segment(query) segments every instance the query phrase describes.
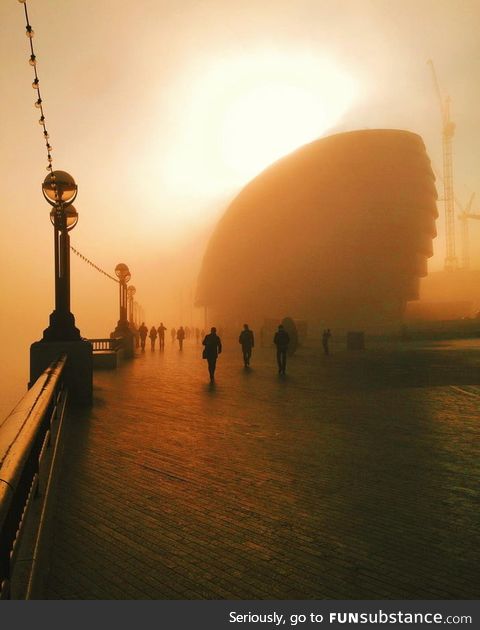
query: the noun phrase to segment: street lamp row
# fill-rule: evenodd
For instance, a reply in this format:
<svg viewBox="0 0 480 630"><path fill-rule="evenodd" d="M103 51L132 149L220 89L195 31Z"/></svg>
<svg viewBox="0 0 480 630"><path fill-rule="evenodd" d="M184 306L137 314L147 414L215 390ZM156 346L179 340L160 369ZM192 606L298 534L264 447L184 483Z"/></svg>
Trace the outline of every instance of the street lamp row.
<svg viewBox="0 0 480 630"><path fill-rule="evenodd" d="M42 185L42 191L45 199L52 207L50 217L54 230L55 284L55 309L50 317L50 325L44 332L44 341L75 341L81 339L80 332L75 326L75 319L70 310L70 246L69 233L76 225L78 221L78 213L72 204L78 194L78 188L72 176L64 171L53 171L47 175ZM124 337L129 334L131 327L135 324L134 297L136 290L134 286L127 287L131 277L131 273L126 263L119 263L114 270L119 282L119 319L115 332L115 336ZM137 315L140 309L137 303Z"/></svg>

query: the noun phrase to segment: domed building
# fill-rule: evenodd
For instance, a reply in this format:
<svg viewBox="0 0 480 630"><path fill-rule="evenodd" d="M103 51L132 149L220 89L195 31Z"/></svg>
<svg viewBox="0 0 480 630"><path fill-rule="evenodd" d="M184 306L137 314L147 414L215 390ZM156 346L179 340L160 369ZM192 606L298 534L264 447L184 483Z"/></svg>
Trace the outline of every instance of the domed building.
<svg viewBox="0 0 480 630"><path fill-rule="evenodd" d="M317 325L335 328L368 330L389 328L400 323L407 301L418 299L419 278L427 274L427 260L432 254L432 240L436 236L435 221L437 217L435 178L421 137L411 132L399 130L362 130L328 136L306 145L269 167L246 186L232 202L219 222L208 244L198 280L197 305L208 307L210 321L239 326L244 320L257 326L267 318L282 318L287 315Z"/></svg>

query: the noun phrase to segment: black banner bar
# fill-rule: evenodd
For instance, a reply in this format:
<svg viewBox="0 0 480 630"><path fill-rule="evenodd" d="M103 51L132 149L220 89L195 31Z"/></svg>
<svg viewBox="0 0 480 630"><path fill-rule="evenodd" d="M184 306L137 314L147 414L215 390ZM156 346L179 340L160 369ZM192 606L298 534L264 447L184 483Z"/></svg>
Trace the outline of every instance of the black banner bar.
<svg viewBox="0 0 480 630"><path fill-rule="evenodd" d="M119 630L127 629L208 630L257 630L331 628L383 628L394 627L423 628L443 626L452 628L461 626L476 629L480 627L480 601L441 601L435 600L419 601L241 601L62 601L0 602L0 617L3 628L45 627L51 630L101 628Z"/></svg>

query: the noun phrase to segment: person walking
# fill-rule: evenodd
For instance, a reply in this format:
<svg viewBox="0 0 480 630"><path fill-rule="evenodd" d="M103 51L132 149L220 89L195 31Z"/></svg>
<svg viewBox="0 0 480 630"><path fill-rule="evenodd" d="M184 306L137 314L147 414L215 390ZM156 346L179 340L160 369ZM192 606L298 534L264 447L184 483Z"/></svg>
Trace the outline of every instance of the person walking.
<svg viewBox="0 0 480 630"><path fill-rule="evenodd" d="M150 330L149 335L151 343L151 350L153 351L155 348L155 344L157 336L157 331L155 327L153 325Z"/></svg>
<svg viewBox="0 0 480 630"><path fill-rule="evenodd" d="M148 331L147 327L146 327L144 322L143 321L139 329L139 333L141 342L141 350L145 352L145 344Z"/></svg>
<svg viewBox="0 0 480 630"><path fill-rule="evenodd" d="M326 329L323 333L322 338L322 344L325 356L326 355L327 357L330 353L329 348L329 342L331 337L331 333L330 329Z"/></svg>
<svg viewBox="0 0 480 630"><path fill-rule="evenodd" d="M207 360L210 378L210 382L213 383L218 355L222 353L222 346L220 337L216 333L216 328L212 326L210 334L205 335L202 343L204 347L203 358Z"/></svg>
<svg viewBox="0 0 480 630"><path fill-rule="evenodd" d="M159 349L164 349L165 345L165 332L167 329L164 325L162 321L158 329Z"/></svg>
<svg viewBox="0 0 480 630"><path fill-rule="evenodd" d="M182 325L180 327L177 331L177 339L179 343L179 348L181 352L183 349L183 342L185 338L185 331Z"/></svg>
<svg viewBox="0 0 480 630"><path fill-rule="evenodd" d="M286 366L288 346L290 341L290 338L283 325L280 324L276 333L275 333L273 341L276 347L277 362L280 375L285 375L286 371Z"/></svg>
<svg viewBox="0 0 480 630"><path fill-rule="evenodd" d="M252 330L250 330L248 324L244 324L243 330L240 334L239 339L239 343L241 344L243 356L244 364L245 368L249 367L253 346L254 348L254 335Z"/></svg>

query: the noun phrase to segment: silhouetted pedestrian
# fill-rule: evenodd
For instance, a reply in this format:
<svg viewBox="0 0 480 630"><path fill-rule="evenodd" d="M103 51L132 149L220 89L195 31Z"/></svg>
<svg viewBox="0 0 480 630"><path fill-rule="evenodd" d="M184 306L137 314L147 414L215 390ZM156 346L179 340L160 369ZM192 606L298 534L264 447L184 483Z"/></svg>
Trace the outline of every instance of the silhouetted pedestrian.
<svg viewBox="0 0 480 630"><path fill-rule="evenodd" d="M284 375L286 372L286 366L288 346L290 341L290 338L283 325L279 325L277 331L274 336L273 343L275 344L277 351L276 353L277 357L277 361L279 372L279 374Z"/></svg>
<svg viewBox="0 0 480 630"><path fill-rule="evenodd" d="M185 331L182 325L177 331L177 337L179 344L179 349L182 350L183 350L183 342L185 338Z"/></svg>
<svg viewBox="0 0 480 630"><path fill-rule="evenodd" d="M331 333L330 329L325 329L322 335L322 344L325 355L329 355L330 354L329 349L329 341L331 337Z"/></svg>
<svg viewBox="0 0 480 630"><path fill-rule="evenodd" d="M163 324L163 322L162 321L160 325L158 328L159 348L160 349L164 349L165 343L165 334L166 328Z"/></svg>
<svg viewBox="0 0 480 630"><path fill-rule="evenodd" d="M155 344L157 336L157 331L155 327L153 325L150 330L149 335L151 342L151 350L153 351L155 348Z"/></svg>
<svg viewBox="0 0 480 630"><path fill-rule="evenodd" d="M139 329L139 333L141 342L141 350L144 351L145 349L145 345L147 334L148 334L148 330L143 321Z"/></svg>
<svg viewBox="0 0 480 630"><path fill-rule="evenodd" d="M210 381L214 383L214 377L218 355L222 353L222 346L220 337L216 333L216 328L212 326L210 334L206 335L203 340L204 349L203 354L203 358L207 360L208 364L208 369L210 377Z"/></svg>
<svg viewBox="0 0 480 630"><path fill-rule="evenodd" d="M239 337L239 343L241 344L243 356L244 364L245 367L249 367L252 351L254 344L254 335L252 330L250 330L248 324L244 324L244 328Z"/></svg>

